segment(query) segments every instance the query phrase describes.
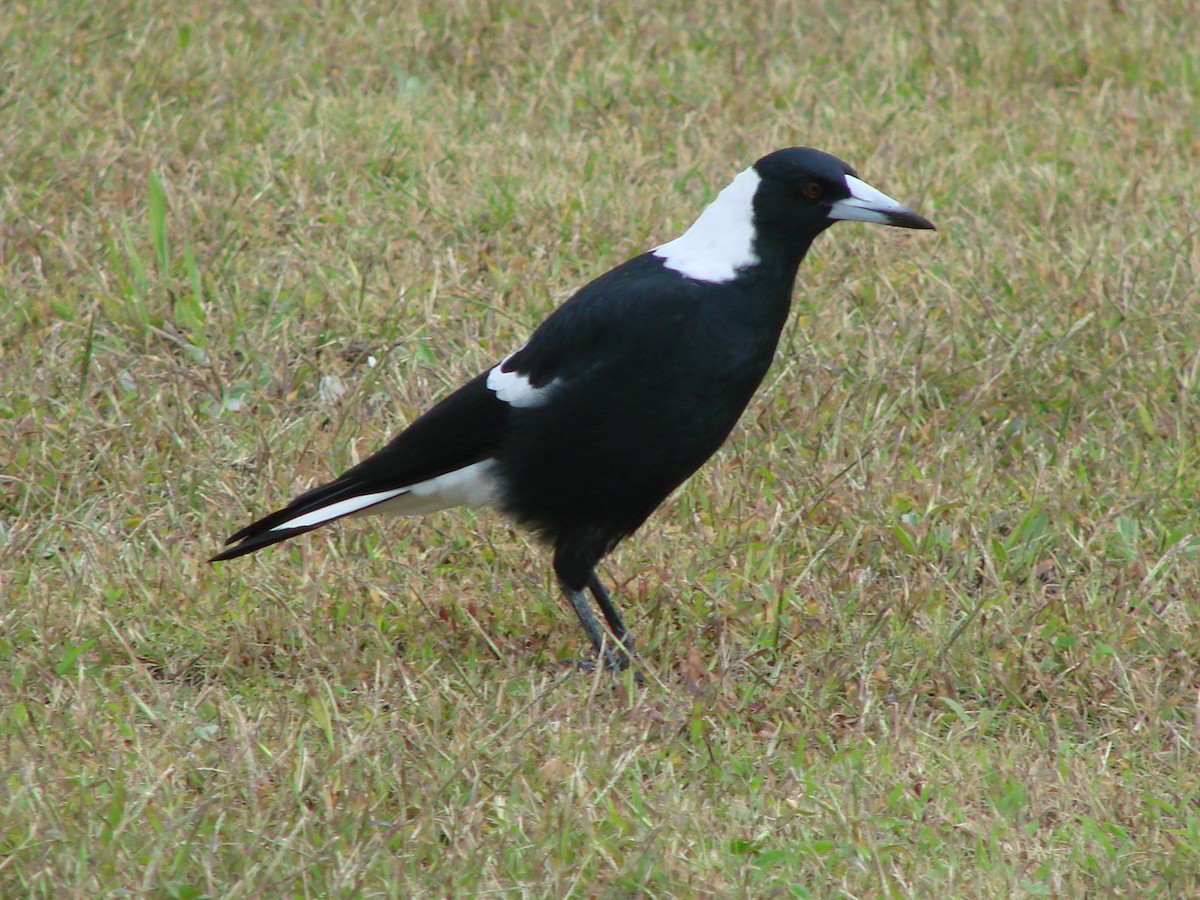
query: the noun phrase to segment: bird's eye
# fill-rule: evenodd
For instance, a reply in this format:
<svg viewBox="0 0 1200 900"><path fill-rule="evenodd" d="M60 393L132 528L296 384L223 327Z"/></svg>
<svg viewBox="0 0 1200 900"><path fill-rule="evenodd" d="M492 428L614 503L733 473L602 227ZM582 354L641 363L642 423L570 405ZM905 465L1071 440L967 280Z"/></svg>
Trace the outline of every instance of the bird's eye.
<svg viewBox="0 0 1200 900"><path fill-rule="evenodd" d="M805 195L811 199L815 199L821 196L824 191L824 187L820 182L813 180L804 184L802 190Z"/></svg>

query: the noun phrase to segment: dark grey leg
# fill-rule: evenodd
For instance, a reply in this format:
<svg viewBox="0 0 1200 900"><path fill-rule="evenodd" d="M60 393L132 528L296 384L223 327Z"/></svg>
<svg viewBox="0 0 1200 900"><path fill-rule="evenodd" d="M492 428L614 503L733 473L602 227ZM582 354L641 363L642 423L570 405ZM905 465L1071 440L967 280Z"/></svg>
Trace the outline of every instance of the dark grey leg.
<svg viewBox="0 0 1200 900"><path fill-rule="evenodd" d="M633 637L629 633L620 615L593 568L589 576L587 586L598 604L607 623L617 642L621 669L626 668L630 660L643 665L645 664L636 648ZM644 678L640 672L635 672L635 677L638 684L644 684Z"/></svg>
<svg viewBox="0 0 1200 900"><path fill-rule="evenodd" d="M595 571L591 571L588 581L587 586L598 604L607 623L618 643L632 654L636 654L631 638L619 612L612 602L608 593L600 581Z"/></svg>
<svg viewBox="0 0 1200 900"><path fill-rule="evenodd" d="M586 634L597 653L603 660L606 668L610 671L621 671L624 667L613 652L610 641L606 642L602 631L591 610L586 596L582 590L572 590L564 584L562 588L569 603L576 614Z"/></svg>

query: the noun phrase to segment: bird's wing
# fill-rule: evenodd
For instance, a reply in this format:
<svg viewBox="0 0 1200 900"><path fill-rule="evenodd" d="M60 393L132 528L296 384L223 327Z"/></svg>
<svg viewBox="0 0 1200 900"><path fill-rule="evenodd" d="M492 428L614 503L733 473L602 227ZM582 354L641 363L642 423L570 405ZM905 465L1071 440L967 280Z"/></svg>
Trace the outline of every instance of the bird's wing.
<svg viewBox="0 0 1200 900"><path fill-rule="evenodd" d="M559 307L539 326L524 346L510 356L497 368L523 376L534 390L546 389L556 383L565 384L601 366L614 363L648 341L670 340L665 330L695 306L687 282L671 273L664 277L662 262L647 252L611 270L585 286Z"/></svg>

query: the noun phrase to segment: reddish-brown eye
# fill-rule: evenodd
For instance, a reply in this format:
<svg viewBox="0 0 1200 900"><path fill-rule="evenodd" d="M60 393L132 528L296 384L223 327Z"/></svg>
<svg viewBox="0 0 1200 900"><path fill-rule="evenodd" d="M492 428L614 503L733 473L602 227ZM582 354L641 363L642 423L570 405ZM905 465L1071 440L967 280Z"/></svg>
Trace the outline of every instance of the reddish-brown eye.
<svg viewBox="0 0 1200 900"><path fill-rule="evenodd" d="M803 193L811 199L815 199L821 196L824 190L823 185L817 181L808 181L803 187Z"/></svg>

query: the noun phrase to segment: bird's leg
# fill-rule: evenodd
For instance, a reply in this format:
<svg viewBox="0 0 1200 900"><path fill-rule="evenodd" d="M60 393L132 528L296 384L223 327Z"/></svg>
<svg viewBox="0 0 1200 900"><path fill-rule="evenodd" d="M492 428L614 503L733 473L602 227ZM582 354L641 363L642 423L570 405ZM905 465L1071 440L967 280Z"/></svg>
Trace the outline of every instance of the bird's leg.
<svg viewBox="0 0 1200 900"><path fill-rule="evenodd" d="M569 603L576 614L587 636L598 654L604 661L605 667L612 672L620 671L625 667L613 652L609 642L606 642L604 635L590 608L587 598L583 590L573 590L564 583L562 589Z"/></svg>
<svg viewBox="0 0 1200 900"><path fill-rule="evenodd" d="M630 636L619 612L613 604L607 591L601 583L595 570L593 568L589 575L587 586L600 608L602 613L620 648L627 652L631 658L640 663L641 659L636 649L634 639Z"/></svg>

